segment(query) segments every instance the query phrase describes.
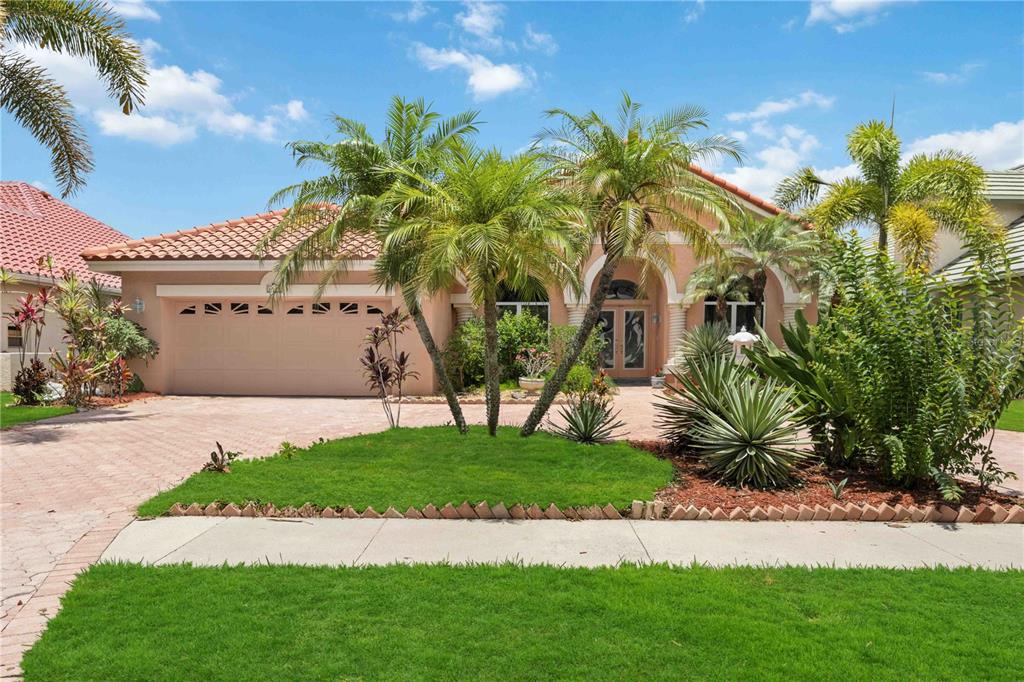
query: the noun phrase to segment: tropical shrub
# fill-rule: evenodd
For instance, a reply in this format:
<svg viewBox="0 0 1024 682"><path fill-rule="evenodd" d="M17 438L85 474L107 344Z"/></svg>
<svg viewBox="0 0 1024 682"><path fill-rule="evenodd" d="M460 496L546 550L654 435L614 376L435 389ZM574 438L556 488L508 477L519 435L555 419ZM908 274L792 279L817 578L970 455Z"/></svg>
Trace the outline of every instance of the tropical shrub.
<svg viewBox="0 0 1024 682"><path fill-rule="evenodd" d="M367 386L373 389L380 401L391 428L399 427L400 421L404 382L408 379L419 377L418 373L411 369L411 358L407 352L398 349L400 336L407 330L409 316L396 309L389 313L380 313L380 323L369 329L364 345L364 353L361 359ZM390 399L392 394L398 399L393 407Z"/></svg>
<svg viewBox="0 0 1024 682"><path fill-rule="evenodd" d="M568 395L580 395L584 393L588 390L592 383L594 375L590 368L581 364L577 364L569 372L563 385L563 392Z"/></svg>
<svg viewBox="0 0 1024 682"><path fill-rule="evenodd" d="M156 356L158 352L158 347L155 341L146 336L144 327L133 321L127 319L118 311L107 316L105 326L105 342L107 350L115 350L124 360L141 359L150 359Z"/></svg>
<svg viewBox="0 0 1024 682"><path fill-rule="evenodd" d="M521 376L526 378L539 379L548 371L551 365L551 355L547 350L530 347L525 349L516 355L516 362L523 368Z"/></svg>
<svg viewBox="0 0 1024 682"><path fill-rule="evenodd" d="M664 395L655 405L657 415L656 423L662 435L676 451L680 451L693 447L692 432L696 425L709 414L724 415L725 389L730 385L735 384L750 375L750 369L733 361L731 356L705 356L697 355L688 359L680 369L673 369L672 374L676 380L673 384L666 383Z"/></svg>
<svg viewBox="0 0 1024 682"><path fill-rule="evenodd" d="M506 314L500 317L497 324L498 336L498 356L502 380L516 379L520 376L526 376L526 368L519 356L526 349L534 349L535 353L547 352L549 347L547 323L527 309L517 314Z"/></svg>
<svg viewBox="0 0 1024 682"><path fill-rule="evenodd" d="M230 473L230 464L242 453L234 451L225 451L219 441L215 441L216 449L210 453L210 460L202 468L203 471L207 471L221 473Z"/></svg>
<svg viewBox="0 0 1024 682"><path fill-rule="evenodd" d="M1024 321L1014 319L1008 268L998 249L979 247L973 251L977 262L966 284L955 291L918 268L904 268L881 254L865 254L857 238L836 242L832 256L838 284L834 304L812 330L799 317L795 329L784 330L790 352L768 346L749 354L754 366L794 388L808 403L815 438L825 438L833 461L852 461L875 470L895 483L916 484L931 478L947 499L954 500L961 494L952 476L967 474L976 476L985 486L1002 480L1006 475L998 466L984 437L1024 384Z"/></svg>
<svg viewBox="0 0 1024 682"><path fill-rule="evenodd" d="M699 418L695 420L691 435L692 443L711 473L731 484L764 488L783 486L790 483L794 465L808 456L809 452L803 448L811 444L799 434L804 422L793 418L794 390L782 387L773 379L764 380L751 375L738 381L725 384L715 410L698 404Z"/></svg>
<svg viewBox="0 0 1024 682"><path fill-rule="evenodd" d="M539 317L528 311L517 314L505 314L497 322L498 340L498 353L502 381L513 380L524 375L525 369L517 357L525 348L533 348L540 352L549 349L546 324ZM482 318L472 318L458 325L445 348L445 365L455 386L460 389L482 385L484 380L484 324Z"/></svg>
<svg viewBox="0 0 1024 682"><path fill-rule="evenodd" d="M64 355L55 352L50 358L50 363L55 377L62 387L64 402L71 406L79 406L83 404L88 396L86 389L101 376L106 366L106 361L97 361L93 353L82 353L75 345L70 344Z"/></svg>
<svg viewBox="0 0 1024 682"><path fill-rule="evenodd" d="M32 358L27 366L22 367L15 376L11 392L17 397L20 404L29 405L39 404L44 393L49 374L43 363L37 358Z"/></svg>
<svg viewBox="0 0 1024 682"><path fill-rule="evenodd" d="M599 329L595 328L588 337L579 354L576 363L570 372L577 366L581 365L589 369L593 372L598 370L600 366L602 353L607 343L606 339ZM556 362L560 361L566 350L573 341L578 329L576 325L559 325L549 327L550 347Z"/></svg>

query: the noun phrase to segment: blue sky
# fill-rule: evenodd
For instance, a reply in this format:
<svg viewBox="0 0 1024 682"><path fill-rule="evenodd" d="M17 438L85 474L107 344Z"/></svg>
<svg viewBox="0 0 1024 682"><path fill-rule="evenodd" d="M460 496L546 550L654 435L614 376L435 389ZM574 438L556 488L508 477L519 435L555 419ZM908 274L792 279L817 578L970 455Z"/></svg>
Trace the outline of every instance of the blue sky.
<svg viewBox="0 0 1024 682"><path fill-rule="evenodd" d="M478 141L511 153L525 146L543 124L542 111L553 106L612 113L624 88L652 114L680 104L697 104L710 111L711 131L740 137L747 153L744 166L725 162L714 169L750 191L769 197L778 179L806 164L833 178L848 173L843 136L860 120L887 117L895 95L897 128L910 152L952 146L971 152L987 167L1004 168L1024 161L1024 3L833 1L816 2L512 3L163 2L122 0L111 3L149 56L152 70L147 106L136 116L123 117L105 97L88 66L38 49L24 48L68 87L93 147L97 169L70 203L132 236L150 235L262 212L272 191L301 178L283 144L293 139L331 139L331 113L357 118L379 131L387 101L394 94L428 99L443 113L479 108L483 123ZM54 191L46 151L4 114L0 155L2 178L25 180Z"/></svg>

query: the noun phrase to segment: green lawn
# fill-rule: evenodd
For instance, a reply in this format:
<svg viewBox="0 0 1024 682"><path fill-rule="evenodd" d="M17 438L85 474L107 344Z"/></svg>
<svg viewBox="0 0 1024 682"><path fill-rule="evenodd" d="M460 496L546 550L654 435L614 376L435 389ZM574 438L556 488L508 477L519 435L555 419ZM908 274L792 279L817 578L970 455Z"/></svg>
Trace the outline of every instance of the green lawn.
<svg viewBox="0 0 1024 682"><path fill-rule="evenodd" d="M527 680L550 679L609 680L1016 680L1024 666L1024 633L1019 626L1019 605L1024 602L1024 573L934 570L625 567L588 570L507 566L398 566L366 568L137 566L108 564L95 566L78 578L44 635L22 660L26 681L91 680Z"/></svg>
<svg viewBox="0 0 1024 682"><path fill-rule="evenodd" d="M996 428L1013 431L1024 432L1024 400L1014 400L1007 409L1001 416L996 425Z"/></svg>
<svg viewBox="0 0 1024 682"><path fill-rule="evenodd" d="M290 459L281 456L249 461L235 461L229 474L198 472L174 489L161 493L138 508L141 516L160 515L176 502L206 504L217 501L243 504L248 501L298 507L308 502L320 507L350 505L360 511L370 506L381 512L391 505L403 511L411 506L477 503L481 501L564 506L608 504L624 509L634 499L651 500L656 490L671 482L673 472L670 463L623 443L595 446L580 445L542 432L524 440L513 427L501 428L497 438L489 438L482 427L473 427L467 436L460 436L453 427L401 428L380 433L335 440L313 446Z"/></svg>
<svg viewBox="0 0 1024 682"><path fill-rule="evenodd" d="M0 392L0 429L6 429L22 423L38 421L75 412L75 408L64 406L39 406L11 405L14 399L13 393L8 392Z"/></svg>

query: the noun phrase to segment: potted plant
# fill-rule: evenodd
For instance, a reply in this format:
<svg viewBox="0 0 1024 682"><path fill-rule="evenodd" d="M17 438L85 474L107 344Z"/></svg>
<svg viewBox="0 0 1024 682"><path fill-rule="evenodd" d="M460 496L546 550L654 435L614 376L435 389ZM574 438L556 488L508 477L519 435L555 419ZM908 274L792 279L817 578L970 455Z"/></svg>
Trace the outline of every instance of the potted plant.
<svg viewBox="0 0 1024 682"><path fill-rule="evenodd" d="M518 378L518 383L521 388L528 391L537 391L544 387L545 380L543 375L550 367L552 362L551 355L548 351L534 347L530 347L519 353L516 357L517 362L523 367L524 375Z"/></svg>
<svg viewBox="0 0 1024 682"><path fill-rule="evenodd" d="M650 376L652 388L663 388L665 384L665 377L664 370L659 367L654 376Z"/></svg>

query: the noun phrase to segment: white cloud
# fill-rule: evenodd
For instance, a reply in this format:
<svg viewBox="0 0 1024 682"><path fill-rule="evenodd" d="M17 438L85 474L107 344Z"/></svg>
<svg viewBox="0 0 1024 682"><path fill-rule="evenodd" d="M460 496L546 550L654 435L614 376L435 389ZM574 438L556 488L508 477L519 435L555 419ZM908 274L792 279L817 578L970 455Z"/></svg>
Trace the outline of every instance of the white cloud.
<svg viewBox="0 0 1024 682"><path fill-rule="evenodd" d="M749 136L747 132L740 130L730 131L729 136L741 142L744 142L748 140Z"/></svg>
<svg viewBox="0 0 1024 682"><path fill-rule="evenodd" d="M412 0L403 11L390 13L391 18L397 21L411 23L416 23L429 14L435 11L435 9L422 0Z"/></svg>
<svg viewBox="0 0 1024 682"><path fill-rule="evenodd" d="M766 100L762 102L752 111L742 112L733 112L726 115L726 119L730 121L739 121L763 119L791 111L798 108L813 106L823 110L831 109L836 98L822 95L812 90L807 90L797 96L781 100Z"/></svg>
<svg viewBox="0 0 1024 682"><path fill-rule="evenodd" d="M914 0L812 0L805 24L809 26L821 23L830 24L836 32L842 34L852 32L861 28L875 24L878 20L884 16L886 7L891 5L898 1L906 1L910 2Z"/></svg>
<svg viewBox="0 0 1024 682"><path fill-rule="evenodd" d="M529 87L533 80L533 73L528 67L512 64L495 64L481 55L453 49L436 49L416 42L413 46L413 55L430 71L453 67L463 70L468 76L467 85L474 98L480 100L489 99L504 93Z"/></svg>
<svg viewBox="0 0 1024 682"><path fill-rule="evenodd" d="M535 30L528 22L525 27L525 36L523 40L523 47L528 50L538 51L548 55L553 55L558 51L559 47L557 43L551 34Z"/></svg>
<svg viewBox="0 0 1024 682"><path fill-rule="evenodd" d="M780 181L806 164L808 155L820 145L817 138L797 126L785 125L782 131L782 135L777 142L759 151L755 156L758 164L739 167L731 172L722 174L725 179L759 197L770 199Z"/></svg>
<svg viewBox="0 0 1024 682"><path fill-rule="evenodd" d="M477 38L482 45L494 49L500 49L504 44L504 40L496 33L503 25L502 15L507 11L503 4L495 2L486 2L474 0L467 0L463 4L466 10L455 15L455 20L464 31Z"/></svg>
<svg viewBox="0 0 1024 682"><path fill-rule="evenodd" d="M42 181L38 180L35 180L30 183L33 187L45 192L50 192L48 185Z"/></svg>
<svg viewBox="0 0 1024 682"><path fill-rule="evenodd" d="M858 176L861 174L859 168L855 163L850 164L821 169L815 168L815 173L823 180L831 183L846 178Z"/></svg>
<svg viewBox="0 0 1024 682"><path fill-rule="evenodd" d="M154 144L163 148L195 139L197 130L193 125L177 123L161 116L148 116L137 113L125 117L119 110L106 109L96 112L95 116L97 123L104 134Z"/></svg>
<svg viewBox="0 0 1024 682"><path fill-rule="evenodd" d="M104 85L98 78L92 65L83 60L32 46L20 45L16 49L47 70L51 76L64 86L70 98L80 113L94 120L103 134L148 142L164 147L193 140L199 130L240 138L251 137L266 141L277 141L280 124L279 117L271 115L258 116L238 111L231 97L224 93L222 80L214 74L200 69L188 72L176 65L155 66L151 64L145 96L144 106L128 117L112 107ZM280 111L291 121L300 121L307 115L301 100L293 100L285 104L271 107L271 111ZM150 55L163 49L154 41L144 39L138 43Z"/></svg>
<svg viewBox="0 0 1024 682"><path fill-rule="evenodd" d="M127 19L133 19L159 21L161 16L143 0L107 0L108 5L112 11Z"/></svg>
<svg viewBox="0 0 1024 682"><path fill-rule="evenodd" d="M972 155L979 165L989 170L1004 170L1024 163L1024 119L1014 122L999 122L987 129L958 131L937 134L918 139L912 142L907 149L907 154L933 153L942 149L954 149Z"/></svg>
<svg viewBox="0 0 1024 682"><path fill-rule="evenodd" d="M683 17L684 23L693 23L700 19L706 9L705 4L705 0L692 0L689 4L689 6Z"/></svg>
<svg viewBox="0 0 1024 682"><path fill-rule="evenodd" d="M926 71L921 74L926 81L939 85L960 84L969 80L972 74L983 66L978 62L969 62L962 65L953 72L934 72Z"/></svg>

